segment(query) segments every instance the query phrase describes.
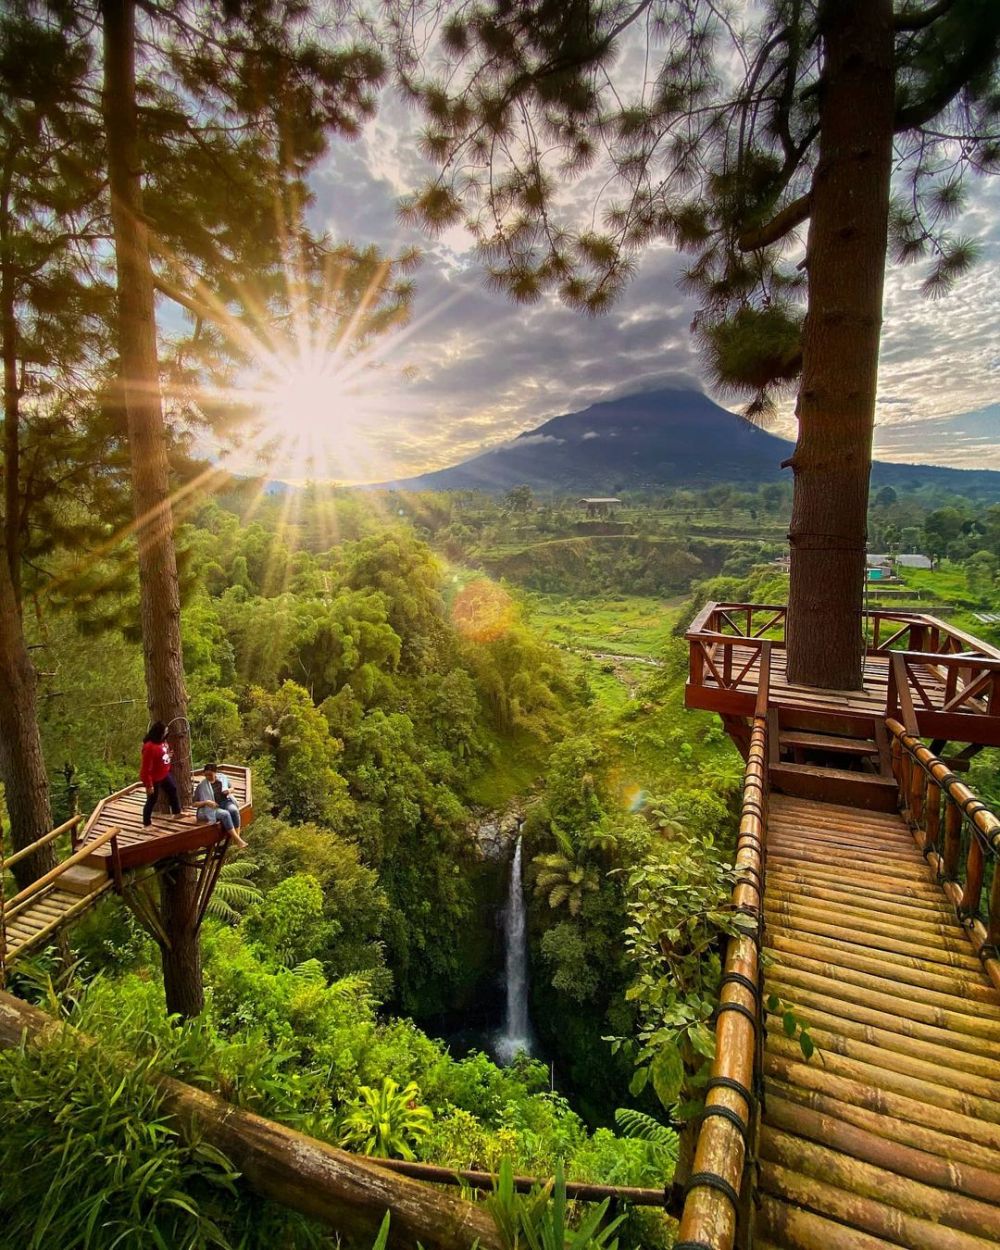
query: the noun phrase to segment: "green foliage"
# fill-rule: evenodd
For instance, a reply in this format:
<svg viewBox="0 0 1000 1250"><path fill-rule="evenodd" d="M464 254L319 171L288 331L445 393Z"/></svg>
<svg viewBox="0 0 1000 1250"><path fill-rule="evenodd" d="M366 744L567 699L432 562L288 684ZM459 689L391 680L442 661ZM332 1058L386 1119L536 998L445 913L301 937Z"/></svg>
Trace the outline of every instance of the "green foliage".
<svg viewBox="0 0 1000 1250"><path fill-rule="evenodd" d="M314 821L336 827L347 820L352 809L346 781L336 769L342 746L331 734L326 720L313 703L307 691L293 682L286 680L275 693L252 687L248 695L249 708L246 721L252 742L258 743L269 766L266 772L279 812L291 819L302 822Z"/></svg>
<svg viewBox="0 0 1000 1250"><path fill-rule="evenodd" d="M724 939L741 931L745 919L731 912L729 900L736 879L733 869L720 860L710 842L677 832L658 845L645 863L628 874L630 924L624 936L636 970L627 997L639 1007L635 1076L631 1089L638 1095L649 1082L663 1107L681 1122L696 1114L715 1048L713 1021L717 1001Z"/></svg>
<svg viewBox="0 0 1000 1250"><path fill-rule="evenodd" d="M258 945L281 966L290 967L314 957L324 949L332 934L332 925L324 918L324 898L319 882L313 877L306 875L293 875L276 884L262 900L249 911L242 923L247 937Z"/></svg>
<svg viewBox="0 0 1000 1250"><path fill-rule="evenodd" d="M518 1195L514 1188L512 1167L508 1158L501 1165L496 1190L486 1201L486 1205L495 1222L507 1250L617 1250L619 1240L613 1236L626 1217L619 1215L605 1223L610 1200L588 1207L578 1224L572 1224L566 1194L564 1170L561 1163L557 1164L554 1178L527 1196Z"/></svg>
<svg viewBox="0 0 1000 1250"><path fill-rule="evenodd" d="M236 1173L219 1153L205 1143L186 1143L169 1115L162 1110L162 1098L151 1079L156 1067L170 1058L157 1052L124 1066L109 1061L108 1053L65 1032L0 1055L0 1140L4 1183L0 1190L0 1209L5 1219L5 1237L29 1250L49 1246L95 1250L100 1247L225 1247L230 1244L216 1220L220 1204L234 1201Z"/></svg>
<svg viewBox="0 0 1000 1250"><path fill-rule="evenodd" d="M369 1156L414 1160L414 1148L428 1132L433 1118L431 1111L418 1103L419 1091L415 1083L411 1082L401 1089L392 1078L386 1077L378 1089L361 1086L353 1103L349 1105L342 1121L340 1144Z"/></svg>

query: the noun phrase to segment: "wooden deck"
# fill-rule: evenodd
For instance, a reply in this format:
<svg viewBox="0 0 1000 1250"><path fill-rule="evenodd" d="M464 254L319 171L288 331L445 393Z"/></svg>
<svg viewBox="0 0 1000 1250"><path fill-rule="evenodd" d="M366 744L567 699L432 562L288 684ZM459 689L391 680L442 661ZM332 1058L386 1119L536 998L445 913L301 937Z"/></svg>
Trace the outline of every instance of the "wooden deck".
<svg viewBox="0 0 1000 1250"><path fill-rule="evenodd" d="M78 842L80 847L94 841L110 828L118 828L117 843L122 870L127 871L210 846L219 840L221 833L219 825L197 821L192 807L183 811L180 817L155 812L149 829L142 825L142 811L146 798L143 786L138 783L113 794L101 801L89 819ZM243 825L249 824L253 817L251 771L243 765L220 765L220 771L230 778ZM112 846L107 843L94 851L94 856L104 860L111 873ZM203 774L200 770L193 775L196 782Z"/></svg>
<svg viewBox="0 0 1000 1250"><path fill-rule="evenodd" d="M792 684L787 679L782 605L707 604L686 633L690 652L689 676L685 692L685 705L748 721L753 716L765 645L770 650L769 707L776 711L780 726L868 737L887 716L899 716L913 733L939 741L1000 747L1000 650L930 616L911 613L872 612L864 618L866 653L860 690L824 690Z"/></svg>
<svg viewBox="0 0 1000 1250"><path fill-rule="evenodd" d="M1000 994L985 975L968 939L900 817L772 795L768 821L765 902L765 996L775 993L806 1022L818 1051L808 1063L774 1016L770 1019L764 1047L764 1091L755 1246L842 1250L906 1247L922 1250L964 1250L1000 1246Z"/></svg>

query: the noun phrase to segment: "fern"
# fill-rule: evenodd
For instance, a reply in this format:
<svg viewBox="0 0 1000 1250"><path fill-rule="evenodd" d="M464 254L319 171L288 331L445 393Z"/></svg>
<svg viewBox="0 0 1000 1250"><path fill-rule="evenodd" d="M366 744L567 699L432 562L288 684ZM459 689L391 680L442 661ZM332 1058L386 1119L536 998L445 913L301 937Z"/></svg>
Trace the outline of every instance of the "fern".
<svg viewBox="0 0 1000 1250"><path fill-rule="evenodd" d="M671 1161L676 1162L679 1148L679 1137L676 1131L647 1114L631 1108L620 1108L615 1111L615 1121L623 1136L648 1142L664 1152Z"/></svg>
<svg viewBox="0 0 1000 1250"><path fill-rule="evenodd" d="M256 864L242 859L236 863L227 860L222 867L211 898L206 909L209 916L230 924L237 924L246 910L262 901L264 895L247 877L258 869Z"/></svg>

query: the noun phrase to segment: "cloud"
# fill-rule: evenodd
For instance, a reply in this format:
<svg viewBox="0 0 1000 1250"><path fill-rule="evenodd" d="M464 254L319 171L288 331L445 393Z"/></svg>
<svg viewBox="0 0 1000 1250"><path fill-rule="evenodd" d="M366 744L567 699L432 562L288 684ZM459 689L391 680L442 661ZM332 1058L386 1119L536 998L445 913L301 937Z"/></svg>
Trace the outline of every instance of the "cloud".
<svg viewBox="0 0 1000 1250"><path fill-rule="evenodd" d="M582 441L586 441L601 438L600 432L591 430L584 433L582 437Z"/></svg>
<svg viewBox="0 0 1000 1250"><path fill-rule="evenodd" d="M528 434L520 436L508 444L508 446L522 448L528 446L547 444L563 444L567 440L552 435L538 434Z"/></svg>
<svg viewBox="0 0 1000 1250"><path fill-rule="evenodd" d="M465 228L455 227L434 241L398 221L398 198L429 173L415 138L421 119L397 100L386 98L379 114L358 143L336 145L313 180L315 221L339 237L396 251L416 244L422 251L410 328L379 347L384 360L375 381L366 430L383 477L407 475L451 464L507 442L552 417L620 396L673 386L707 391L690 327L696 301L678 288L686 262L664 243L648 247L638 259L637 273L617 304L602 318L587 318L550 296L526 307L488 289ZM891 266L887 272L875 452L888 458L1000 467L1000 442L961 443L935 420L979 408L1000 396L1000 355L997 344L1000 321L1000 185L971 182L971 208L953 229L983 240L981 263L944 298L930 301L921 295L922 269ZM794 436L793 399L784 400L773 432ZM585 182L569 195L590 195Z"/></svg>

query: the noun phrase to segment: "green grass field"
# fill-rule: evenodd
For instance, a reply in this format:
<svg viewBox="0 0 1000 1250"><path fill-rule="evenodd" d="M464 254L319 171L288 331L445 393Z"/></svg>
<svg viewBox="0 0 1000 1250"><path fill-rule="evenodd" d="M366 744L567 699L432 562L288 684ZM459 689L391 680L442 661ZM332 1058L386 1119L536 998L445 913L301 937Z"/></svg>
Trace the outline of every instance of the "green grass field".
<svg viewBox="0 0 1000 1250"><path fill-rule="evenodd" d="M524 598L527 617L535 629L554 644L576 650L652 659L658 658L671 634L680 605L686 601L683 595L671 599L634 596L615 596L581 599L526 591Z"/></svg>

